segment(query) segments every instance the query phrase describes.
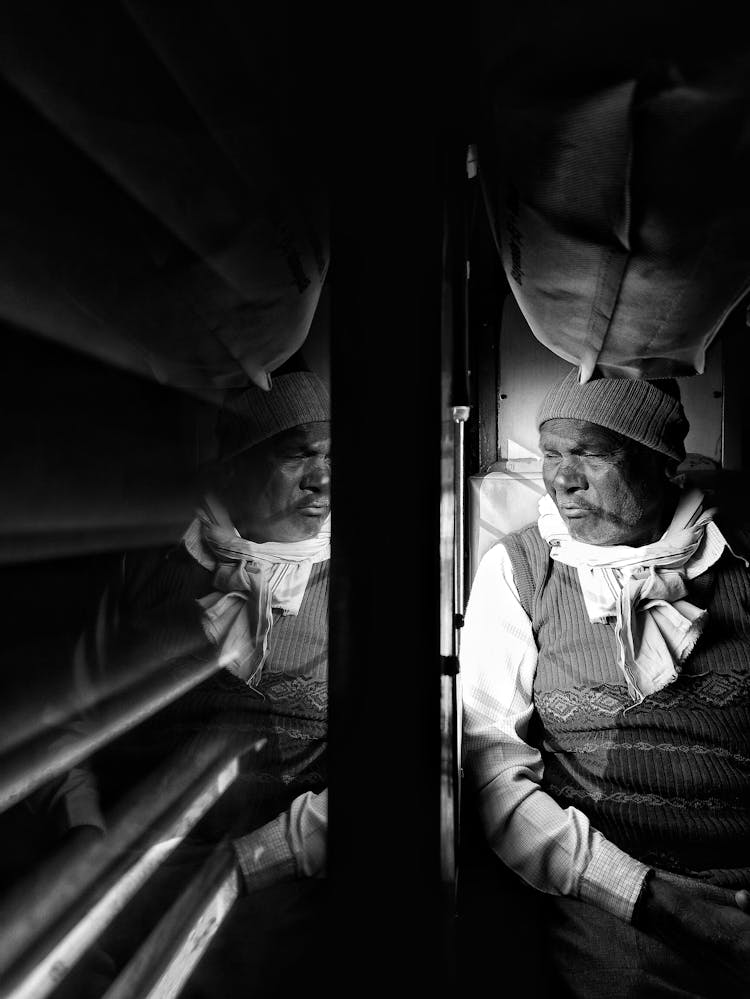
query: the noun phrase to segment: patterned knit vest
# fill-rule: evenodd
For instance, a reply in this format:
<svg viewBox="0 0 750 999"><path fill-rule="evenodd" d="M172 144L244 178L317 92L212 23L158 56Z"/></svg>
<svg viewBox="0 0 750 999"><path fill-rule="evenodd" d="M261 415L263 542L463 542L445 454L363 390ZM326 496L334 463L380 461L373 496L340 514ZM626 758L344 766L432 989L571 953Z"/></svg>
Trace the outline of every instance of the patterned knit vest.
<svg viewBox="0 0 750 999"><path fill-rule="evenodd" d="M689 584L691 602L709 610L709 625L676 681L634 706L617 663L613 625L590 623L575 569L552 560L535 524L504 538L522 603L532 621L539 656L534 686L535 713L530 738L541 750L544 762L543 788L563 807L573 805L587 815L594 826L624 851L650 865L731 887L746 886L750 872L750 572L728 550L713 568Z"/></svg>

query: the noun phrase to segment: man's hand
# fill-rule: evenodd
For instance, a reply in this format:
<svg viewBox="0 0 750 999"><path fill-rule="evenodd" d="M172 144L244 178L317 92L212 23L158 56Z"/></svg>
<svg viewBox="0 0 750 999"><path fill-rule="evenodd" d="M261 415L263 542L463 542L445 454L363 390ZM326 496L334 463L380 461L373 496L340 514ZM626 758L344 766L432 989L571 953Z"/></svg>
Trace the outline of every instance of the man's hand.
<svg viewBox="0 0 750 999"><path fill-rule="evenodd" d="M746 890L734 892L726 890L724 901L701 897L667 879L657 871L648 881L634 919L635 927L660 939L679 953L704 966L728 973L731 980L750 989L750 892ZM715 897L717 889L711 889L710 894Z"/></svg>

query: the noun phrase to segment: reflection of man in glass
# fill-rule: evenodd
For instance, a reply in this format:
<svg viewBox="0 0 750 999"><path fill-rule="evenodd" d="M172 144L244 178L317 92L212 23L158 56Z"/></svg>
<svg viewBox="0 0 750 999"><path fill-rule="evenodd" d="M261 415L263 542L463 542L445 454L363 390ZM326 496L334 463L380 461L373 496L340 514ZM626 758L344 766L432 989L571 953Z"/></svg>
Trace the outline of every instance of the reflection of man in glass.
<svg viewBox="0 0 750 999"><path fill-rule="evenodd" d="M280 886L286 909L300 880L322 874L325 866L328 603L330 540L330 432L328 396L320 380L308 371L278 375L269 393L253 388L236 392L225 402L217 423L218 457L198 513L177 547L124 558L122 571L102 599L96 629L78 645L78 670L106 694L110 678L154 662L157 668L196 658L219 658L221 670L94 758L90 766L70 772L62 786L48 792L62 828L104 827L99 798L107 809L170 754L185 746L185 763L189 765L191 742L207 731L224 730L232 739L247 732L247 745L263 743L258 753L250 753L239 777L194 831L193 841L213 842L230 834L247 893L260 892L271 909L273 886ZM253 926L254 950L262 949L262 926ZM310 894L312 882L300 892Z"/></svg>
<svg viewBox="0 0 750 999"><path fill-rule="evenodd" d="M253 695L253 715L265 718L261 733L268 741L264 757L272 761L261 791L252 797L267 797L271 811L288 800L294 790L307 790L255 834L235 841L248 888L292 876L317 874L322 869L326 798L323 788L327 696L328 584L330 548L330 431L328 399L321 382L311 373L299 372L277 377L270 394L253 388L237 394L225 407L218 426L220 454L215 485L184 538L185 549L196 562L213 575L214 590L200 598L204 630L219 649L224 665Z"/></svg>

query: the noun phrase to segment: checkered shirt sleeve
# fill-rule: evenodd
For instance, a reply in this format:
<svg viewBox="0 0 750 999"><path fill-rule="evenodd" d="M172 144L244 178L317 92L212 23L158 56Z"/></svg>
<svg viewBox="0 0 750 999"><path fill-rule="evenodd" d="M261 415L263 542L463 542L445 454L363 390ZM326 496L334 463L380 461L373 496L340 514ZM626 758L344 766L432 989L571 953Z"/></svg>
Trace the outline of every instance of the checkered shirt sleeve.
<svg viewBox="0 0 750 999"><path fill-rule="evenodd" d="M307 877L319 877L325 875L327 823L327 789L319 794L308 792L294 799L289 809L258 829L234 841L233 845L243 877L245 888L249 892L275 884Z"/></svg>

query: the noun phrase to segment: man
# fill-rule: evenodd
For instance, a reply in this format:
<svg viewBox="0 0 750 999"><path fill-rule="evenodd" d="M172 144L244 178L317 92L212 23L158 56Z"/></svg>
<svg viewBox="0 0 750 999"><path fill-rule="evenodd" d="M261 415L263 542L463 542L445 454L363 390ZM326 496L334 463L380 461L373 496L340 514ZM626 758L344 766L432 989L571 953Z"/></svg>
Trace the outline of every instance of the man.
<svg viewBox="0 0 750 999"><path fill-rule="evenodd" d="M546 495L539 503L539 522L507 537L485 555L472 586L462 647L466 768L476 788L482 822L492 850L528 884L550 895L548 956L561 986L574 996L746 995L750 990L750 807L750 571L729 529L698 489L679 489L673 479L688 428L675 382L598 378L580 385L574 370L548 392L538 415Z"/></svg>
<svg viewBox="0 0 750 999"><path fill-rule="evenodd" d="M207 475L205 496L180 543L165 550L129 555L102 600L95 628L78 644L77 674L105 695L131 670L172 668L189 659L218 660L221 670L69 775L63 785L49 790L62 829L107 828L98 801L111 806L173 752L184 749L186 759L205 731L247 734L246 745L262 747L247 756L239 776L193 833L192 844L216 842L230 836L248 895L260 893L264 901L251 914L253 948L247 948L248 925L223 934L229 950L222 963L200 968L193 986L195 995L227 995L233 975L244 974L248 989L273 991L276 973L288 976L299 941L284 935L298 896L306 903L315 893L294 884L324 874L327 815L326 768L328 605L330 542L330 420L328 395L320 380L308 371L277 375L269 393L253 387L230 395L217 421L218 458ZM109 934L103 945L123 961L117 949L134 943L131 932ZM143 894L152 896L151 914L165 911L163 893L147 884ZM186 879L178 850L171 867L180 888ZM275 964L270 952L274 935L285 952Z"/></svg>

